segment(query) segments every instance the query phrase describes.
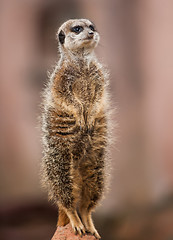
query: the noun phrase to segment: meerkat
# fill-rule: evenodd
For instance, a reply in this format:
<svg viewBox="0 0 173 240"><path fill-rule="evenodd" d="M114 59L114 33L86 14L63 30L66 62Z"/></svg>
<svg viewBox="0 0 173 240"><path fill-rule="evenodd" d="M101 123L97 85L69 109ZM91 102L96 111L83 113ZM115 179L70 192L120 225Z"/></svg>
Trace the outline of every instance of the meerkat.
<svg viewBox="0 0 173 240"><path fill-rule="evenodd" d="M58 30L57 37L59 44L60 59L50 77L43 94L43 106L42 121L43 143L42 180L49 193L49 198L55 202L58 206L59 210L58 226L64 226L70 222L75 233L81 236L88 232L92 234L98 239L101 237L95 228L91 214L102 197L105 187L105 174L106 156L108 141L108 99L107 88L108 76L107 71L98 61L94 53L94 49L98 44L100 37L94 24L90 21L86 19L72 19L65 22Z"/></svg>

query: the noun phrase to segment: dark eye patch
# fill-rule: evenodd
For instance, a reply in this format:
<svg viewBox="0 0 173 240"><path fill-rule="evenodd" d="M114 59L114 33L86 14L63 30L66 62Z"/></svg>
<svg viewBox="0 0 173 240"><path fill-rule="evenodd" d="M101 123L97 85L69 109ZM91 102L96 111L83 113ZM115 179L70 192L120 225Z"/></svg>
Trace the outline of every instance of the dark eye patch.
<svg viewBox="0 0 173 240"><path fill-rule="evenodd" d="M71 28L71 31L74 32L78 34L83 31L83 27L81 26L75 26Z"/></svg>
<svg viewBox="0 0 173 240"><path fill-rule="evenodd" d="M95 27L93 26L95 25L89 25L89 27L92 31L96 31Z"/></svg>

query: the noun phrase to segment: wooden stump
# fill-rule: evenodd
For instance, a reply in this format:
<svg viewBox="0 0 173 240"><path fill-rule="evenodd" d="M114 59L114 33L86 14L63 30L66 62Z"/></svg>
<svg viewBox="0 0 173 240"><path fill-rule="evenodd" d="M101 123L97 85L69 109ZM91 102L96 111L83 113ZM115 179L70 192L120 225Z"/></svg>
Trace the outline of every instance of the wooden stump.
<svg viewBox="0 0 173 240"><path fill-rule="evenodd" d="M95 240L97 239L93 236L88 234L88 235L86 234L85 236L81 237L79 235L75 235L73 230L70 224L67 225L63 227L58 227L55 232L54 235L51 240Z"/></svg>

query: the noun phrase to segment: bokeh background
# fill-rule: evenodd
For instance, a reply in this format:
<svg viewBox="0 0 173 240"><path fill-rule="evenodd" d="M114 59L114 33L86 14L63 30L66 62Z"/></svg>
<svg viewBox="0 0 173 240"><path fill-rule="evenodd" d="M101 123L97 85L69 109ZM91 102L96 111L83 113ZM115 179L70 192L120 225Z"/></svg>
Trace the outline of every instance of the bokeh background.
<svg viewBox="0 0 173 240"><path fill-rule="evenodd" d="M89 18L96 24L101 36L101 41L97 49L97 57L110 68L110 89L112 105L118 109L113 117L113 122L118 122L119 128L113 133L117 138L117 143L112 146L112 171L111 190L94 215L95 223L101 235L103 240L173 240L173 1L168 0L49 0L0 0L0 240L50 240L56 228L57 208L48 202L46 193L42 192L39 182L39 166L41 159L41 153L40 132L37 118L40 113L40 94L47 79L47 70L51 70L58 58L56 32L59 26L66 20L70 18Z"/></svg>

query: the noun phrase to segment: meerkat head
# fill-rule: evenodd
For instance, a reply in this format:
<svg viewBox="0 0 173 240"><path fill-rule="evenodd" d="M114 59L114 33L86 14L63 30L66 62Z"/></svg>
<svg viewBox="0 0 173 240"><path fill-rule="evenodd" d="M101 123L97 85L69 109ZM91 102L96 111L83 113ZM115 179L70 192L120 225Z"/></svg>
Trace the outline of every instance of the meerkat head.
<svg viewBox="0 0 173 240"><path fill-rule="evenodd" d="M90 21L86 19L73 19L66 21L59 29L57 35L61 49L72 52L77 52L82 51L91 52L97 45L100 39L99 34L96 29L93 23Z"/></svg>

